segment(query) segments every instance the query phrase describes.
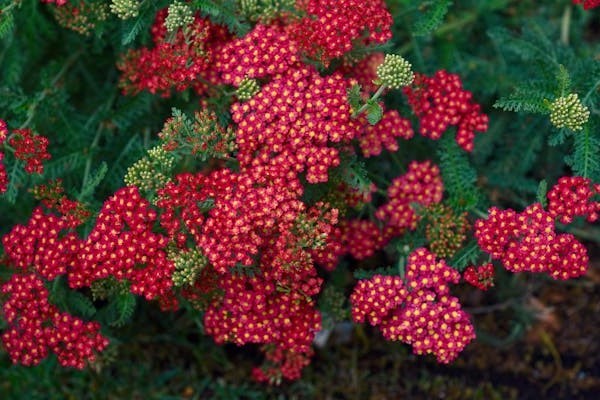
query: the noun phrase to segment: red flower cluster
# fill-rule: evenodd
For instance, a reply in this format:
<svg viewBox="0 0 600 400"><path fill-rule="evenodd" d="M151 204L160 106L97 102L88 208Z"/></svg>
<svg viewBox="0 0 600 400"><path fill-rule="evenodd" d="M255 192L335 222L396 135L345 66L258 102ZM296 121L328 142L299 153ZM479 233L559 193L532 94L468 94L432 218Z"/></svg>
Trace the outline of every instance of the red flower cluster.
<svg viewBox="0 0 600 400"><path fill-rule="evenodd" d="M184 30L179 28L171 41L164 24L167 14L167 9L163 9L157 13L155 21L152 27L152 34L154 45L152 49L144 48L128 51L116 66L123 72L119 84L125 94L136 94L143 90L147 90L152 93L161 93L165 98L169 96L171 87L181 91L191 87L199 93L205 92L207 85L199 77L212 83L218 82L218 77L212 66L214 59L214 54L228 37L227 31L222 27L214 25L207 20L196 16L192 24Z"/></svg>
<svg viewBox="0 0 600 400"><path fill-rule="evenodd" d="M96 322L85 322L66 313L62 313L54 306L48 302L49 291L44 287L43 281L34 274L25 275L15 274L1 288L1 294L9 296L2 309L5 318L8 324L8 328L2 335L3 344L13 362L29 366L38 364L51 352L57 354L59 363L63 366L84 369L86 362L94 362L96 352L101 352L108 344L108 340L99 333L100 327Z"/></svg>
<svg viewBox="0 0 600 400"><path fill-rule="evenodd" d="M387 191L389 202L378 208L375 214L377 218L383 221L389 226L393 228L399 233L403 232L406 229L415 229L418 221L418 218L413 209L410 203L418 203L424 206L428 206L441 201L443 193L443 183L440 176L439 167L427 161L421 163L414 161L409 165L407 173L393 180Z"/></svg>
<svg viewBox="0 0 600 400"><path fill-rule="evenodd" d="M383 0L362 1L358 0L307 0L298 3L307 16L288 26L290 33L297 42L302 52L313 58L321 60L324 64L328 64L332 59L340 57L352 49L356 43L367 45L377 43L384 43L392 37L391 28L392 18Z"/></svg>
<svg viewBox="0 0 600 400"><path fill-rule="evenodd" d="M63 233L69 228L69 224L60 217L43 213L42 209L38 207L33 212L27 225L17 225L6 235L1 239L7 256L11 263L17 267L27 269L32 266L38 274L48 280L53 280L58 276L66 273L69 265L73 262L80 247L80 241L74 232Z"/></svg>
<svg viewBox="0 0 600 400"><path fill-rule="evenodd" d="M406 140L410 139L415 135L409 120L401 117L399 113L395 110L389 110L384 113L382 118L377 124L373 126L365 122L366 129L358 137L359 144L364 157L379 156L384 148L391 152L398 151L399 146L396 138L400 137Z"/></svg>
<svg viewBox="0 0 600 400"><path fill-rule="evenodd" d="M561 177L553 188L547 193L548 203L548 211L552 217L557 218L564 224L570 224L575 216L585 216L589 222L594 222L598 219L600 211L600 201L592 201L593 196L600 196L600 184L592 184L590 179L578 176L571 177Z"/></svg>
<svg viewBox="0 0 600 400"><path fill-rule="evenodd" d="M573 0L573 4L582 4L584 5L584 9L586 10L594 8L600 6L600 0Z"/></svg>
<svg viewBox="0 0 600 400"><path fill-rule="evenodd" d="M350 301L352 305L352 317L355 322L360 323L364 323L366 319L373 326L377 326L381 324L382 320L388 316L390 312L401 305L405 300L409 292L404 286L403 280L398 276L388 276L376 275L367 280L360 280L355 287L351 296Z"/></svg>
<svg viewBox="0 0 600 400"><path fill-rule="evenodd" d="M420 134L435 140L439 139L449 126L458 126L456 138L457 143L465 150L469 152L473 150L475 131L484 132L488 129L488 117L481 112L479 105L472 102L472 93L463 89L461 80L459 76L440 69L433 77L428 77L422 74L416 74L413 84L403 90L414 113L420 120Z"/></svg>
<svg viewBox="0 0 600 400"><path fill-rule="evenodd" d="M225 273L237 265L249 266L253 264L266 235L274 229L277 221L291 225L302 205L296 200L297 192L293 191L293 186L286 188L282 186L255 187L256 182L247 175L235 174L225 168L205 176L201 174L194 175L188 174L179 175L175 181L166 185L159 193L158 206L165 210L161 216L161 224L178 245L183 246L189 233L218 272ZM211 205L202 211L202 204Z"/></svg>
<svg viewBox="0 0 600 400"><path fill-rule="evenodd" d="M0 194L4 193L7 189L8 183L8 178L5 167L3 162L4 154L1 150L0 152ZM8 136L8 129L7 125L4 121L0 119L0 146L2 146Z"/></svg>
<svg viewBox="0 0 600 400"><path fill-rule="evenodd" d="M47 147L49 143L48 139L44 136L34 135L30 129L14 129L8 143L15 149L15 158L25 161L25 171L30 174L34 173L43 174L43 160L47 160L51 158L50 154L47 151Z"/></svg>
<svg viewBox="0 0 600 400"><path fill-rule="evenodd" d="M119 190L105 202L96 221L95 225L87 238L82 244L68 276L70 288L90 286L94 281L112 276L119 280L128 279L131 284L131 292L142 296L149 300L168 295L172 286L171 276L174 269L173 263L167 259L165 249L168 241L167 237L151 232L158 213L150 208L149 202L142 198L136 187L126 187Z"/></svg>
<svg viewBox="0 0 600 400"><path fill-rule="evenodd" d="M401 278L377 275L366 281L359 281L350 298L353 318L356 322L363 322L366 318L373 326L378 326L387 340L398 340L412 345L414 354L434 354L439 362L448 363L455 359L464 348L475 336L474 329L467 314L463 311L457 298L450 295L448 283L458 283L460 275L457 271L446 265L443 260L436 260L435 256L423 248L418 248L410 255L406 269L406 284Z"/></svg>
<svg viewBox="0 0 600 400"><path fill-rule="evenodd" d="M339 150L329 145L351 140L359 130L359 124L351 118L347 97L348 83L340 74L336 73L323 78L312 68L293 69L275 78L250 100L244 103L235 103L231 109L234 121L238 126L236 136L239 151L237 157L243 169L251 166L255 171L257 166L273 170L275 175L293 177L302 172L306 171L306 180L311 183L326 182L328 178L328 169L339 165Z"/></svg>
<svg viewBox="0 0 600 400"><path fill-rule="evenodd" d="M360 85L362 90L368 93L373 93L380 87L374 83L378 78L377 71L377 67L383 63L385 57L385 53L372 53L353 65L344 65L340 70L345 75L356 81Z"/></svg>
<svg viewBox="0 0 600 400"><path fill-rule="evenodd" d="M285 350L279 347L270 348L262 348L266 356L266 362L263 366L254 368L252 372L253 378L259 382L266 382L277 385L280 384L282 378L292 380L300 379L302 369L310 363L310 359L314 353L311 349L308 353L299 353L289 350Z"/></svg>
<svg viewBox="0 0 600 400"><path fill-rule="evenodd" d="M192 240L195 245L210 261L210 270L215 272L214 288L202 287L188 290L193 300L207 299L204 321L206 331L218 343L231 342L241 345L248 343L271 344L285 353L304 357L311 352L310 346L315 333L320 327L321 318L312 298L320 291L321 280L316 273L310 251L323 245L324 240L332 233L337 222L337 210L330 210L326 204L318 204L308 210L299 199L301 192L297 178L288 181L280 176L261 173L262 169L256 167L237 174L224 168L205 175L182 174L159 191L158 205L163 211L160 222L173 242L183 249Z"/></svg>
<svg viewBox="0 0 600 400"><path fill-rule="evenodd" d="M488 210L488 218L477 220L475 226L475 236L481 249L491 254L492 258L501 260L507 270L515 272L527 271L532 272L547 272L555 279L567 279L583 275L586 271L589 259L586 248L570 234L559 234L555 233L554 219L550 213L544 210L540 203L535 203L519 214L511 209L503 210L493 207Z"/></svg>
<svg viewBox="0 0 600 400"><path fill-rule="evenodd" d="M493 280L495 273L494 268L492 263L488 263L477 267L473 266L469 266L463 273L463 279L470 284L484 291L490 287L494 285Z"/></svg>
<svg viewBox="0 0 600 400"><path fill-rule="evenodd" d="M296 45L280 27L275 25L267 27L259 24L250 32L242 38L230 42L221 48L215 58L215 68L220 72L223 82L239 86L240 82L246 78L262 78L284 73L292 68L298 68L299 60L297 56L298 50Z"/></svg>
<svg viewBox="0 0 600 400"><path fill-rule="evenodd" d="M48 185L40 185L35 187L32 191L36 199L41 201L44 206L51 210L55 210L60 214L67 227L74 228L80 225L91 216L91 212L80 202L69 199L64 193L64 189L62 185L62 180L58 179L49 183Z"/></svg>
<svg viewBox="0 0 600 400"><path fill-rule="evenodd" d="M66 4L67 4L68 0L41 0L42 3L53 4L54 4L57 6L62 6Z"/></svg>

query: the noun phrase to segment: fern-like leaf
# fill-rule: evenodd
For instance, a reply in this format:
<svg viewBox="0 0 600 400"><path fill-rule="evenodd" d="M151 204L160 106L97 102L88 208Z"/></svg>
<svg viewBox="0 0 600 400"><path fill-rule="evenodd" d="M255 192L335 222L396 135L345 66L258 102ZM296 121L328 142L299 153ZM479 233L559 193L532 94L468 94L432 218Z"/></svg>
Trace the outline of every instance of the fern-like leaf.
<svg viewBox="0 0 600 400"><path fill-rule="evenodd" d="M467 211L476 206L480 198L480 194L476 185L477 175L468 158L468 155L459 147L451 136L446 134L440 142L440 148L437 153L440 159L440 168L445 189L449 196L449 203L456 211Z"/></svg>
<svg viewBox="0 0 600 400"><path fill-rule="evenodd" d="M572 155L566 158L567 163L572 167L575 174L581 176L589 178L595 181L600 177L600 162L599 158L600 152L600 140L596 132L591 130L589 125L587 125L582 132L578 132L574 134L574 150Z"/></svg>
<svg viewBox="0 0 600 400"><path fill-rule="evenodd" d="M413 34L417 36L424 36L431 33L440 26L444 19L452 2L448 0L438 0L432 2L427 10L422 14L418 18L414 25Z"/></svg>
<svg viewBox="0 0 600 400"><path fill-rule="evenodd" d="M113 307L115 314L116 318L110 322L110 325L118 327L124 326L132 317L135 311L136 305L136 298L133 294L129 293L125 293L117 296L110 304L109 307Z"/></svg>
<svg viewBox="0 0 600 400"><path fill-rule="evenodd" d="M97 311L94 305L90 299L81 293L76 291L68 291L66 298L66 303L69 311L74 314L83 316L85 318L89 318L93 316Z"/></svg>
<svg viewBox="0 0 600 400"><path fill-rule="evenodd" d="M84 183L80 192L77 198L80 201L90 198L93 194L96 188L102 181L106 175L108 168L106 162L102 162L100 166L97 170L88 177L84 177Z"/></svg>

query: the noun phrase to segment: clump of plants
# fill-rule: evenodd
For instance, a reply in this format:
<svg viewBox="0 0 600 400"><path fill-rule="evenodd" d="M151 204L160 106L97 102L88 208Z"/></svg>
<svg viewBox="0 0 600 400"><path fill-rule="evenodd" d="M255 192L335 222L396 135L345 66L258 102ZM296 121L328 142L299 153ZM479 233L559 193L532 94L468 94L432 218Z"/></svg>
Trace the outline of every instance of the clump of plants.
<svg viewBox="0 0 600 400"><path fill-rule="evenodd" d="M472 2L454 6L450 1L264 0L194 1L7 0L0 2L0 162L2 347L14 363L31 366L55 356L61 366L81 369L96 365L118 340L120 327L130 322L139 302L149 302L164 311L201 321L194 334L210 335L216 344L255 345L265 359L250 372L255 380L272 384L299 379L313 356L315 335L343 319L373 325L387 340L405 343L416 354L433 356L439 363L452 363L477 335L477 320L463 307L454 287L462 282L500 298L510 281L494 278L500 269L516 274L533 273L559 280L580 278L590 268L586 241L600 241L595 224L600 214L599 62L597 46L586 42L586 22L599 2L548 1L549 18L516 17L530 5L510 1ZM490 17L504 18L505 26L492 25ZM482 46L468 45L478 36Z"/></svg>

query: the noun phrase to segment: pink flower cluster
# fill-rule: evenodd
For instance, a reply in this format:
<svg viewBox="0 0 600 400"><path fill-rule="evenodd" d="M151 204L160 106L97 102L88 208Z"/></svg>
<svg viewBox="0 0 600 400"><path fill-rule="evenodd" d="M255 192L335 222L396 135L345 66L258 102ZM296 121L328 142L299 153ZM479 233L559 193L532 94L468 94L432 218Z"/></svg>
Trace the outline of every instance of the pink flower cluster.
<svg viewBox="0 0 600 400"><path fill-rule="evenodd" d="M414 113L420 120L420 134L435 140L439 139L449 126L457 126L456 142L466 151L473 151L475 131L484 132L488 129L488 116L482 113L479 105L472 102L472 93L463 89L460 76L441 70L436 72L434 76L428 77L422 74L416 74L412 86L404 88L404 93L408 96L408 101Z"/></svg>
<svg viewBox="0 0 600 400"><path fill-rule="evenodd" d="M475 235L480 248L490 254L493 258L501 261L507 270L515 272L527 271L532 272L544 272L549 274L555 279L561 279L565 280L583 275L587 269L589 259L586 248L571 234L556 234L553 216L538 203L534 203L519 214L511 209L503 210L493 207L488 210L488 219L478 219L475 224Z"/></svg>
<svg viewBox="0 0 600 400"><path fill-rule="evenodd" d="M423 247L410 254L406 268L406 282L397 276L387 276L375 275L371 279L359 281L350 298L352 306L352 317L357 322L368 320L371 325L378 326L386 339L402 341L413 346L414 354L434 354L439 362L448 363L455 359L468 343L475 338L474 329L467 314L462 309L458 299L449 294L449 283L458 283L461 275L442 260L436 260L435 256Z"/></svg>
<svg viewBox="0 0 600 400"><path fill-rule="evenodd" d="M108 340L100 334L100 325L95 322L85 322L66 313L62 313L48 301L49 293L41 279L34 274L15 274L0 289L2 294L8 296L8 300L3 304L2 310L9 327L2 335L3 344L13 362L29 366L38 364L51 352L56 354L59 362L62 366L83 369L87 362L94 362L97 353L102 351L108 344Z"/></svg>
<svg viewBox="0 0 600 400"><path fill-rule="evenodd" d="M383 0L362 1L358 0L305 0L297 3L307 15L289 26L290 35L297 41L302 52L313 58L318 59L327 65L333 58L339 58L351 50L356 43L364 45L383 43L391 39L391 32L392 18Z"/></svg>
<svg viewBox="0 0 600 400"><path fill-rule="evenodd" d="M575 216L585 216L588 222L593 222L597 221L600 213L600 201L593 201L594 196L600 200L600 184L592 184L590 179L578 176L561 177L551 190L547 193L548 203L548 211L553 218L558 218L563 224L570 224Z"/></svg>

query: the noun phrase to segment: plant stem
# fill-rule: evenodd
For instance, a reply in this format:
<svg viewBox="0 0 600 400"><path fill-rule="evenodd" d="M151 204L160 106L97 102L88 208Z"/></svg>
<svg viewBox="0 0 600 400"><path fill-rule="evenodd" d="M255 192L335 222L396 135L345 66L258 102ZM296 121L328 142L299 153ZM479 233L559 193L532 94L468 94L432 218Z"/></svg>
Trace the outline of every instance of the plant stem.
<svg viewBox="0 0 600 400"><path fill-rule="evenodd" d="M572 6L569 4L565 6L565 9L561 21L561 28L560 41L565 45L569 45L569 35L571 19L572 11Z"/></svg>
<svg viewBox="0 0 600 400"><path fill-rule="evenodd" d="M367 109L369 103L377 100L381 95L385 89L386 87L385 85L381 85L371 98L360 107L357 111L353 113L352 118L356 118L363 112Z"/></svg>

